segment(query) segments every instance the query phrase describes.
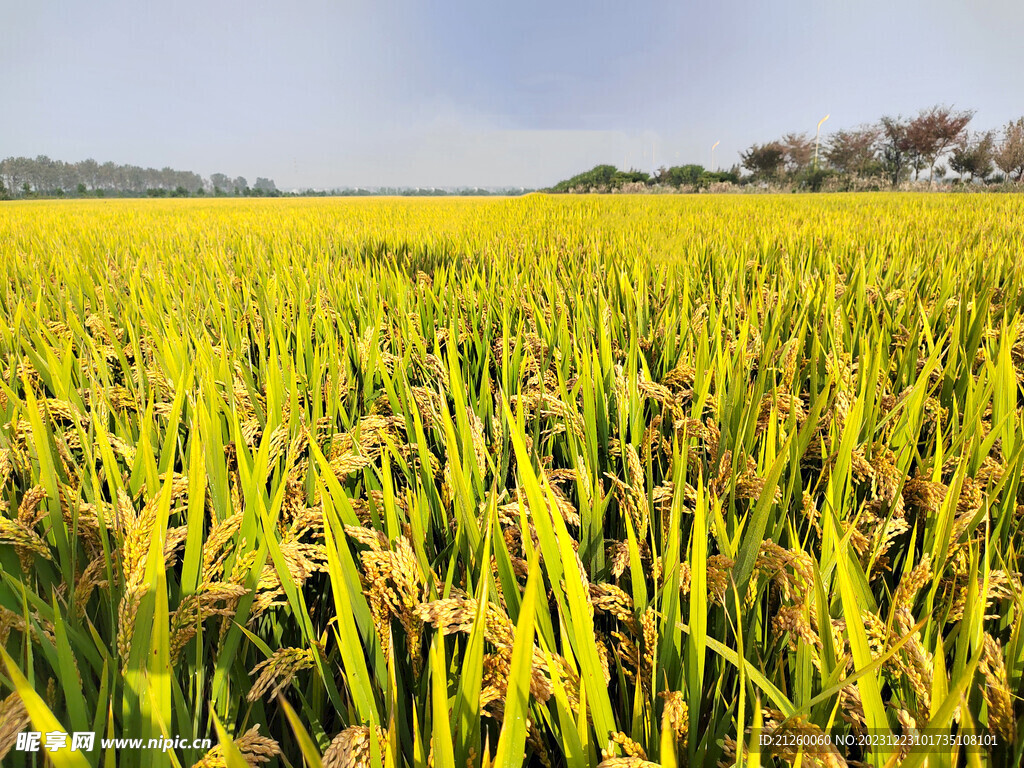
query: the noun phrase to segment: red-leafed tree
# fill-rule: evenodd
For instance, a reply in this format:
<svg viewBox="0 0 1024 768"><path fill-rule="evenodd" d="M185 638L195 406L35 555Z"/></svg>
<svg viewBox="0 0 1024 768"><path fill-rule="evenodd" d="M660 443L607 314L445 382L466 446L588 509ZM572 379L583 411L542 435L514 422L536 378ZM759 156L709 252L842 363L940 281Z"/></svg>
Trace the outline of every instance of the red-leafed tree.
<svg viewBox="0 0 1024 768"><path fill-rule="evenodd" d="M963 137L966 128L974 114L971 110L956 111L951 107L938 105L921 112L907 124L906 135L910 150L910 165L915 169L915 179L922 169L930 169L930 179L934 175L931 171L940 157Z"/></svg>

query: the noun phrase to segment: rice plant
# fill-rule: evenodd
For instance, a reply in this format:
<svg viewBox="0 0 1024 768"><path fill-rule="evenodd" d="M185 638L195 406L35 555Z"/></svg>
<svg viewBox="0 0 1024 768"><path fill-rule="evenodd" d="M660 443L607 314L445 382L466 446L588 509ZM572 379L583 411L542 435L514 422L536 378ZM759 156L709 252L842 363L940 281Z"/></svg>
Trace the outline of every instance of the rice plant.
<svg viewBox="0 0 1024 768"><path fill-rule="evenodd" d="M496 766L1019 765L1024 637L1020 555L1024 464L1024 207L1017 196L890 196L520 198L507 200L192 201L8 203L0 212L0 760L5 765L125 766ZM16 735L25 731L213 741L210 749L19 751ZM936 746L914 742L913 734L956 736Z"/></svg>

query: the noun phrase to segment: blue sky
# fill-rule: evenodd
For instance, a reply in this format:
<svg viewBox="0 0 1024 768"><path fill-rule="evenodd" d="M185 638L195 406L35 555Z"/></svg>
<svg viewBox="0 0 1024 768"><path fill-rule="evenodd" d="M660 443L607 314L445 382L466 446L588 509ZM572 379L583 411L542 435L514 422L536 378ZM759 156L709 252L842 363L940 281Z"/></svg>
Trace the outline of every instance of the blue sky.
<svg viewBox="0 0 1024 768"><path fill-rule="evenodd" d="M601 162L650 169L661 164L710 163L710 146L720 139L715 163L730 166L742 148L793 131L813 132L818 119L830 112L824 132L942 103L978 110L972 127L995 128L1024 114L1024 49L1016 39L1024 25L1024 4L1014 0L874 0L651 2L523 0L513 3L405 0L181 1L162 4L99 0L89 3L0 0L0 156L44 154L67 161L89 158L141 165L274 178L280 188L362 185L543 186Z"/></svg>

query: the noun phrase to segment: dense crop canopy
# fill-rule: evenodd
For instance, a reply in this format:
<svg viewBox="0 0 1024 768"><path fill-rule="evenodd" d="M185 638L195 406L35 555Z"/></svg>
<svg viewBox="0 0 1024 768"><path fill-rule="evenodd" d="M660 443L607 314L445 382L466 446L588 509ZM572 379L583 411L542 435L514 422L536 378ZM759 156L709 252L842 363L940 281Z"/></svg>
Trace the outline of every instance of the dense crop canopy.
<svg viewBox="0 0 1024 768"><path fill-rule="evenodd" d="M994 738L999 747L939 746L937 754L1007 766L1020 761L1024 624L1020 558L1024 467L1024 204L1015 196L527 197L513 200L199 201L8 203L0 211L0 759L20 761L14 737L21 730L89 731L113 736L213 738L214 748L110 754L118 766L166 765L489 766L747 765L762 733L776 739L775 760L808 765L923 763L921 747L794 747L791 737L939 734ZM108 758L98 750L75 758L93 766Z"/></svg>

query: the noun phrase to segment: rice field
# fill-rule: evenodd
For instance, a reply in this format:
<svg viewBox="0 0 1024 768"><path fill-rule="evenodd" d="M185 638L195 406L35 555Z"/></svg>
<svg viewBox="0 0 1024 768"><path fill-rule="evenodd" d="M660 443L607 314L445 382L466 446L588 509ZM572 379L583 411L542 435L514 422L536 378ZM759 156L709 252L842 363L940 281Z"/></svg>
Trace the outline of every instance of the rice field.
<svg viewBox="0 0 1024 768"><path fill-rule="evenodd" d="M1019 765L1022 759L1024 440L1024 202L1016 195L526 197L510 199L26 202L0 208L0 763L61 766L559 767ZM114 737L212 739L212 749L18 751L17 733L87 732Z"/></svg>

